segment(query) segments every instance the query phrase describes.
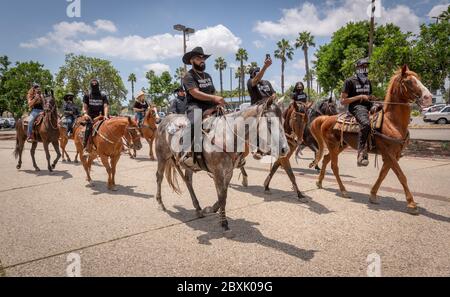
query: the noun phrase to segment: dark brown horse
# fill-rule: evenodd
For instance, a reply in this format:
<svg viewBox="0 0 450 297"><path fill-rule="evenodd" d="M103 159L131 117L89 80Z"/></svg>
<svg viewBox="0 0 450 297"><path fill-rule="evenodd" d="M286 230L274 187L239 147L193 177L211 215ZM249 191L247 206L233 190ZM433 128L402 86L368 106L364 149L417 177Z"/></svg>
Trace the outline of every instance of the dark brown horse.
<svg viewBox="0 0 450 297"><path fill-rule="evenodd" d="M69 138L67 135L67 128L66 128L60 123L59 122L60 139L59 137L60 146L62 154L62 161L65 162L67 156L67 161L71 163L71 159L66 150L66 147L69 141L70 140L74 140L74 132ZM80 121L77 119L73 125L72 131L76 131L75 130L79 124L80 126ZM78 153L77 151L75 157L74 162L78 164Z"/></svg>
<svg viewBox="0 0 450 297"><path fill-rule="evenodd" d="M417 74L409 70L408 66L405 65L395 73L390 82L384 104L384 109L383 124L380 132L375 132L375 148L372 153L382 154L383 164L379 177L371 191L370 203L378 203L376 194L391 168L397 176L404 189L406 196L408 212L412 214L418 214L417 204L414 200L407 183L407 179L399 165L399 160L401 157L401 153L407 144L409 137L408 126L410 122L411 108L411 103L415 103L421 106L431 105L432 95L428 90L421 82ZM309 167L314 167L322 158L325 146L325 144L328 148L329 152L323 159L323 163L317 186L322 189L322 184L325 174L327 165L331 160L331 166L340 188L340 191L343 197L349 198L347 191L342 182L339 175L338 156L343 150L349 146L355 149L358 147L358 133L343 133L343 142L344 146L341 146L341 132L334 129L337 120L337 116L323 116L316 119L312 124L311 131L318 143L319 147L319 151L315 160Z"/></svg>
<svg viewBox="0 0 450 297"><path fill-rule="evenodd" d="M299 200L303 200L305 198L299 189L290 163L290 158L295 152L297 148L303 140L303 136L307 122L307 113L312 104L305 104L300 107L297 106L297 103L292 103L284 113L283 115L284 123L284 129L289 146L289 153L285 156L278 159L273 165L269 174L264 183L265 191L270 193L270 182L280 166L285 170L290 180Z"/></svg>
<svg viewBox="0 0 450 297"><path fill-rule="evenodd" d="M45 152L48 165L48 169L51 173L55 168L61 156L58 143L59 135L58 116L53 90L49 93L46 89L43 101L44 109L42 121L39 117L35 120L39 125L33 128L33 130L37 142L33 142L30 152L31 154L33 165L36 171L40 171L40 170L35 161L35 153L38 143L42 141ZM16 159L19 159L16 168L20 169L22 165L22 155L25 142L27 137L25 121L24 122L25 117L24 117L18 121L16 127L16 145L14 153ZM56 158L52 164L50 162L49 144L52 144L57 154ZM32 125L35 123L27 123Z"/></svg>
<svg viewBox="0 0 450 297"><path fill-rule="evenodd" d="M90 174L92 164L95 158L100 157L101 160L108 174L108 189L112 191L117 191L115 181L116 167L120 157L123 147L122 138L125 137L130 141L132 148L141 149L140 135L139 134L136 122L129 117L118 117L104 121L99 128L94 123L94 128L95 134L92 138L92 148L88 158L83 155L83 140L85 127L81 126L75 130L75 144L80 155L82 163L86 173L89 186L93 186Z"/></svg>

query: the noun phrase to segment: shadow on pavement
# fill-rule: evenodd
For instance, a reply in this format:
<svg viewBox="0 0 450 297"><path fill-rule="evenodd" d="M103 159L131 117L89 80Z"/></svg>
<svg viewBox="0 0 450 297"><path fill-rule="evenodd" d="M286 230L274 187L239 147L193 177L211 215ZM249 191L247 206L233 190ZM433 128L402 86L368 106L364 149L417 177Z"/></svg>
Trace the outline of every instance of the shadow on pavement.
<svg viewBox="0 0 450 297"><path fill-rule="evenodd" d="M258 244L282 252L286 254L300 259L304 261L310 261L318 251L301 249L293 245L272 239L264 236L257 228L253 227L259 225L259 223L248 221L244 219L232 219L228 218L230 228L232 229L236 236L230 240L242 243ZM213 219L199 219L191 220L186 222L187 215L193 219L195 216L195 210L188 210L180 206L173 206L179 212L174 212L167 210L166 212L170 217L183 222L193 230L205 232L206 233L197 237L199 244L208 245L212 245L211 240L224 238L223 232L218 222L218 216L214 215L207 217Z"/></svg>
<svg viewBox="0 0 450 297"><path fill-rule="evenodd" d="M351 198L347 200L354 202L364 204L368 206L368 209L376 211L394 211L407 214L407 205L406 198L403 202L391 197L378 196L379 202L378 206L369 202L369 195L361 193L353 192L348 192ZM419 206L419 215L424 216L437 221L445 222L450 223L450 217L446 217L441 215L430 212L424 208ZM339 195L340 191L336 189L326 188L322 189ZM340 197L336 199L345 199Z"/></svg>
<svg viewBox="0 0 450 297"><path fill-rule="evenodd" d="M130 196L136 198L146 199L150 199L154 197L155 196L147 194L139 193L135 192L134 189L137 186L129 186L117 185L117 187L118 191L111 191L107 189L107 182L103 181L93 181L94 187L90 187L93 191L93 195L97 195L106 194L114 196Z"/></svg>
<svg viewBox="0 0 450 297"><path fill-rule="evenodd" d="M63 181L64 180L68 179L73 178L73 175L68 172L67 170L61 171L56 170L52 172L49 172L47 169L43 170L41 168L41 171L29 170L23 170L24 173L34 175L38 177L44 176L61 177Z"/></svg>
<svg viewBox="0 0 450 297"><path fill-rule="evenodd" d="M230 188L242 192L250 194L255 197L263 198L265 202L271 202L278 201L300 205L308 206L309 210L315 213L320 215L334 213L323 205L315 201L311 198L303 193L308 199L308 203L302 203L298 201L296 193L292 190L293 191L285 191L277 189L271 189L270 194L265 193L263 186L252 186L244 187L240 185L230 184Z"/></svg>

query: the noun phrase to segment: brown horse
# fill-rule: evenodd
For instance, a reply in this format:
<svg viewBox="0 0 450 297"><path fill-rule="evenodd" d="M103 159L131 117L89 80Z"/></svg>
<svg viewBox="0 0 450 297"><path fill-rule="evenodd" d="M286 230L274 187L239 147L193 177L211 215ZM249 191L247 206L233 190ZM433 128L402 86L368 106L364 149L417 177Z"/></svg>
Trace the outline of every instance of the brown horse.
<svg viewBox="0 0 450 297"><path fill-rule="evenodd" d="M153 145L156 135L157 127L156 122L156 118L157 114L156 113L153 109L149 109L146 114L142 125L139 130L142 137L148 142L150 149L149 155L151 161L155 161L156 160L154 156ZM129 143L126 142L128 141L124 141L124 144L127 149L129 154L131 158L136 158L136 150L130 148Z"/></svg>
<svg viewBox="0 0 450 297"><path fill-rule="evenodd" d="M307 122L307 110L311 107L312 103L302 106L300 111L295 103L292 103L284 113L283 115L284 123L284 129L289 146L289 153L284 157L279 158L273 165L269 174L264 183L266 193L270 192L270 183L275 173L276 173L280 166L285 170L290 180L299 200L303 200L305 198L299 189L290 163L291 156L295 153L296 149L303 141L303 136Z"/></svg>
<svg viewBox="0 0 450 297"><path fill-rule="evenodd" d="M402 151L408 143L409 137L408 126L410 122L411 107L411 103L415 103L422 106L431 104L431 94L425 86L421 83L417 74L409 70L408 66L405 65L395 73L390 82L385 101L383 121L381 132L374 132L375 148L370 152L382 154L383 164L379 177L371 191L370 203L378 204L377 193L383 181L391 168L397 176L404 189L407 202L408 212L412 214L418 214L417 204L415 202L407 184L407 179L399 165L399 161ZM342 196L346 198L350 198L339 176L338 156L343 150L349 146L355 149L358 147L358 134L354 133L343 133L343 140L344 146L341 146L341 132L333 129L337 121L337 116L323 116L316 119L312 124L311 131L319 146L319 151L315 160L309 167L314 167L321 160L324 150L324 144L327 145L329 152L324 158L322 168L317 185L321 189L327 165L331 160L331 167L339 185Z"/></svg>
<svg viewBox="0 0 450 297"><path fill-rule="evenodd" d="M75 144L80 155L83 166L86 173L89 186L93 186L90 174L92 164L95 158L100 157L101 160L108 174L108 189L113 191L117 190L115 182L116 167L120 157L123 148L122 139L124 137L130 141L131 147L139 150L142 146L138 129L136 122L129 117L119 117L110 119L104 121L99 127L96 125L98 121L94 123L94 134L91 139L92 147L89 157L87 159L83 154L83 140L85 129L85 127L80 127L74 130L75 132Z"/></svg>
<svg viewBox="0 0 450 297"><path fill-rule="evenodd" d="M72 133L71 137L67 137L67 129L60 123L59 122L59 126L60 136L59 141L62 154L62 161L66 163L66 158L67 156L67 160L70 164L71 160L71 159L66 150L66 146L67 146L69 140L74 140L74 133ZM75 131L75 130L80 124L80 123L77 118L71 131ZM79 153L77 151L75 157L74 163L78 163L78 157Z"/></svg>
<svg viewBox="0 0 450 297"><path fill-rule="evenodd" d="M45 89L45 96L43 100L44 109L42 121L37 117L38 126L34 127L33 130L34 135L37 142L33 142L30 152L31 154L33 165L36 171L40 171L40 170L35 161L35 152L39 141L42 142L44 147L49 172L52 172L55 168L61 156L58 140L59 136L58 117L53 90L49 93ZM27 136L26 130L25 117L24 117L18 121L16 127L16 145L14 153L16 159L19 158L16 168L20 170L22 163L22 155ZM56 158L52 164L50 164L50 159L49 144L52 144L57 154ZM32 125L35 123L27 123Z"/></svg>

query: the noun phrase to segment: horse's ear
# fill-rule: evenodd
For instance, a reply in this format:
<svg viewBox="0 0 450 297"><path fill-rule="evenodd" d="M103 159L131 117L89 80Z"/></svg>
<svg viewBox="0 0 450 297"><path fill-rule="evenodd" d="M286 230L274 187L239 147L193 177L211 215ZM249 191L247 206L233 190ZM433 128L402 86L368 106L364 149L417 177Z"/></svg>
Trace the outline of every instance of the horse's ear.
<svg viewBox="0 0 450 297"><path fill-rule="evenodd" d="M409 68L407 64L405 64L404 66L403 64L402 71L402 76L406 76L408 71L409 71Z"/></svg>
<svg viewBox="0 0 450 297"><path fill-rule="evenodd" d="M45 89L44 92L45 96L48 96L48 89Z"/></svg>
<svg viewBox="0 0 450 297"><path fill-rule="evenodd" d="M333 103L333 99L331 96L328 101L328 103L331 103L329 104Z"/></svg>
<svg viewBox="0 0 450 297"><path fill-rule="evenodd" d="M54 96L54 91L55 90L51 89L51 94L53 98Z"/></svg>
<svg viewBox="0 0 450 297"><path fill-rule="evenodd" d="M277 105L281 105L285 99L285 96L282 96L276 103Z"/></svg>

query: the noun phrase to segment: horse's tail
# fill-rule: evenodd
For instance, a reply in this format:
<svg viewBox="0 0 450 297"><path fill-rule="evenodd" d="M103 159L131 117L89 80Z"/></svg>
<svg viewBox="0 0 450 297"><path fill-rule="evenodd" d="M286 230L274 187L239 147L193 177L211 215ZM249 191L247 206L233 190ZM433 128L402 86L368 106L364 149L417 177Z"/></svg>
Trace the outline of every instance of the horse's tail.
<svg viewBox="0 0 450 297"><path fill-rule="evenodd" d="M166 178L169 185L173 190L175 192L178 194L181 194L181 192L177 178L177 170L175 162L173 158L170 158L167 162L166 164L165 173Z"/></svg>
<svg viewBox="0 0 450 297"><path fill-rule="evenodd" d="M316 141L318 145L318 152L314 155L316 155L315 160L308 166L311 168L315 168L322 159L324 154L324 147L325 145L322 132L322 125L327 118L328 120L328 116L321 116L314 120L311 124L310 131Z"/></svg>
<svg viewBox="0 0 450 297"><path fill-rule="evenodd" d="M18 120L16 124L16 143L15 148L13 153L16 160L19 157L20 153L20 148L19 137L21 137L20 133L20 129L22 125L22 121L20 120Z"/></svg>

